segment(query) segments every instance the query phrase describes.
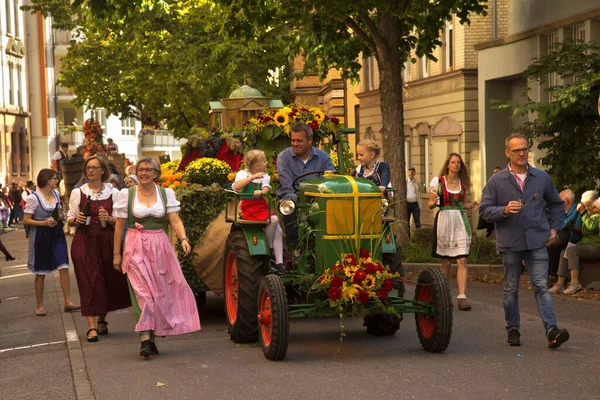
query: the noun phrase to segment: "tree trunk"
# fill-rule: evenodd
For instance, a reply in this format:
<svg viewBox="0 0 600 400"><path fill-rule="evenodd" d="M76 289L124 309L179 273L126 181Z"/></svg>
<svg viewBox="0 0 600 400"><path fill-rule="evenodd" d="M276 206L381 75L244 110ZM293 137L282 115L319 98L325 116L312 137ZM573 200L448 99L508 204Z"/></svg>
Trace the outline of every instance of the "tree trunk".
<svg viewBox="0 0 600 400"><path fill-rule="evenodd" d="M381 84L379 88L381 113L382 117L382 139L385 156L385 161L390 164L392 186L398 189L394 199L400 223L395 225L394 230L401 244L408 240L409 226L407 219L406 186L406 169L404 155L404 132L402 74L401 74L403 62L397 43L399 19L391 14L380 13L379 18L379 33L382 40L376 43L377 47L377 58Z"/></svg>

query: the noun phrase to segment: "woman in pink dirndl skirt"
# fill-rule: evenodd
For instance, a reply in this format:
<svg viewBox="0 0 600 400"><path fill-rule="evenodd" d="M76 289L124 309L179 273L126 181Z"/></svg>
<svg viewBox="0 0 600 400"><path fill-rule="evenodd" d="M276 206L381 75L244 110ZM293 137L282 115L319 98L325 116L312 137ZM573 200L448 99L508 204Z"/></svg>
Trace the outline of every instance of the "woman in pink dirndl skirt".
<svg viewBox="0 0 600 400"><path fill-rule="evenodd" d="M120 191L113 215L118 218L114 238L114 267L126 273L142 313L135 329L140 334L141 344L140 355L145 358L159 353L154 340L156 336L164 336L179 335L199 330L200 324L198 312L194 296L184 277L174 249L165 231L169 223L181 241L182 248L187 256L192 250L185 233L185 229L178 214L180 207L173 190L161 188L153 183L160 177L160 167L154 159L145 156L136 164L136 174L141 184ZM120 254L123 230L127 222L128 226L122 258Z"/></svg>

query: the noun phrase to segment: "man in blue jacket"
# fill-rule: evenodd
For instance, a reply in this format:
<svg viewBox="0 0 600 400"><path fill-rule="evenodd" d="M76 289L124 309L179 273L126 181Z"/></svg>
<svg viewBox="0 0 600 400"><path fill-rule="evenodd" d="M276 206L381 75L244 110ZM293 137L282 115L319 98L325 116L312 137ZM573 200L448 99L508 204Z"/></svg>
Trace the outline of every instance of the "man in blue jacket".
<svg viewBox="0 0 600 400"><path fill-rule="evenodd" d="M480 214L486 221L495 223L497 249L503 259L504 269L504 287L503 300L508 336L508 344L512 346L520 346L520 317L518 299L518 292L522 260L525 261L535 295L539 313L542 320L548 341L548 348L557 348L570 338L567 330L558 328L551 295L548 290L547 280L548 268L548 252L546 247L556 241L557 231L561 226L561 219L564 211L563 203L548 173L528 165L528 139L521 134L513 133L505 141L505 154L510 160L507 168L492 176L484 188L480 208Z"/></svg>
<svg viewBox="0 0 600 400"><path fill-rule="evenodd" d="M291 146L286 149L279 154L277 160L277 170L279 177L279 182L276 188L276 195L278 200L290 199L297 203L298 199L298 195L296 190L292 185L293 181L302 174L314 171L336 171L328 153L312 146L313 134L311 127L304 123L300 122L291 127ZM286 242L289 248L293 249L298 243L297 215L295 210L291 215L283 216L286 235ZM318 175L307 175L306 177L299 179L299 182L316 177Z"/></svg>

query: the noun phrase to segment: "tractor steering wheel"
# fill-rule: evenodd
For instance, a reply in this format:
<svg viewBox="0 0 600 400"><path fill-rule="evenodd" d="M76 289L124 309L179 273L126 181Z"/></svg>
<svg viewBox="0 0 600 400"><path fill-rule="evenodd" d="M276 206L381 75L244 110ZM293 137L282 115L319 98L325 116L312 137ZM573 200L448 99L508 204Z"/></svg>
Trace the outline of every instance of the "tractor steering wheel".
<svg viewBox="0 0 600 400"><path fill-rule="evenodd" d="M324 174L326 170L318 170L314 171L310 171L302 174L296 177L292 182L292 186L293 190L297 193L299 190L299 183L298 181L302 178L309 175L316 174Z"/></svg>

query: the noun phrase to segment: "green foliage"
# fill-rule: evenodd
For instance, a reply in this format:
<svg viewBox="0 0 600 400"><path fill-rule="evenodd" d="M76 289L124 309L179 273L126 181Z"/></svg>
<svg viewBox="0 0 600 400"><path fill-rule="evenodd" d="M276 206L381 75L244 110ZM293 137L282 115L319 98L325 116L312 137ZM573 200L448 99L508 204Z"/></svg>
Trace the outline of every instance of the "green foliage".
<svg viewBox="0 0 600 400"><path fill-rule="evenodd" d="M411 232L411 240L401 246L401 253L403 258L403 262L412 263L440 263L440 258L432 256L433 229L429 228L421 228ZM497 254L494 240L481 236L473 236L468 259L468 263L475 264L497 265L502 263L501 257Z"/></svg>
<svg viewBox="0 0 600 400"><path fill-rule="evenodd" d="M225 162L212 158L200 158L189 164L186 168L184 176L184 180L189 183L203 185L210 185L214 183L220 183L227 182L229 173L231 172L230 166Z"/></svg>
<svg viewBox="0 0 600 400"><path fill-rule="evenodd" d="M177 191L181 204L180 216L186 229L186 234L191 244L192 248L197 244L202 234L209 224L223 211L225 204L223 191L220 187L208 186L205 187L193 184L181 189ZM191 263L193 255L185 257L181 249L180 243L177 244L178 257L185 277L193 292L197 293L208 290L197 274Z"/></svg>
<svg viewBox="0 0 600 400"><path fill-rule="evenodd" d="M31 6L24 8L33 12L39 11L46 16L51 13L56 27L74 29L75 37L65 58L59 81L62 86L70 88L76 96L74 103L77 107L104 108L111 114L139 118L141 109L156 121L166 122L168 128L178 137L186 137L191 127L208 125L207 105L209 101L227 97L232 90L245 82L250 83L266 96L278 98L289 89L287 56L275 33L268 41L258 37L242 40L235 36L225 37L220 33L227 13L219 5L209 1L179 0L78 0L33 0ZM278 85L271 84L269 71L278 67L281 71Z"/></svg>
<svg viewBox="0 0 600 400"><path fill-rule="evenodd" d="M599 42L581 43L568 41L556 45L550 54L535 60L524 72L525 77L531 82L547 84L548 76L552 73L561 77L566 84L546 88L553 101L535 101L529 97L527 102L522 105L507 103L495 107L501 109L514 108L513 118L530 115L532 120L523 124L518 130L530 138L540 140L539 148L545 151L545 156L539 159L552 176L557 187L569 187L578 194L596 187L596 183L600 178L600 164L597 160L600 152L600 122L598 115L597 103L600 92L600 46Z"/></svg>

